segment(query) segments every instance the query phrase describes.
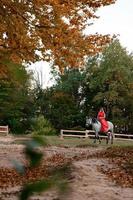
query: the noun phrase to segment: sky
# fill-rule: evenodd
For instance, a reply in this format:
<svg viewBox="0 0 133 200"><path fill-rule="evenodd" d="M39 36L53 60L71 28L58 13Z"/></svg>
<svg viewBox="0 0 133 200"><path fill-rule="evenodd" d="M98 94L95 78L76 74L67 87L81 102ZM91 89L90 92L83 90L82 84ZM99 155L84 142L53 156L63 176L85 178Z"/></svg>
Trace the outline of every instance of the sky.
<svg viewBox="0 0 133 200"><path fill-rule="evenodd" d="M96 32L104 34L114 34L119 35L118 37L122 45L122 46L126 47L129 52L133 51L133 0L117 0L115 4L110 5L99 9L97 13L98 16L100 16L100 18L95 20L93 25L86 29L86 33L94 33Z"/></svg>
<svg viewBox="0 0 133 200"><path fill-rule="evenodd" d="M96 13L100 18L95 20L93 25L88 27L85 32L87 34L93 33L110 34L114 34L118 35L118 37L122 46L126 48L129 52L133 52L133 0L117 0L115 4L100 8ZM42 61L36 63L29 67L40 74L42 73L43 88L47 88L45 87L50 86L54 83L49 79L51 79L50 72L50 67L48 63Z"/></svg>

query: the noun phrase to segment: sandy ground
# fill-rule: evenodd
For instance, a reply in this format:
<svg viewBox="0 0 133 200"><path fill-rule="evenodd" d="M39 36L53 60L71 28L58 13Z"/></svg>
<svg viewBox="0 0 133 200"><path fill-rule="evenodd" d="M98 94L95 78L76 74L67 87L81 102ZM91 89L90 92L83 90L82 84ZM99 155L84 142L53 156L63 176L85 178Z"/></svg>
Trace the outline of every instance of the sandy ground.
<svg viewBox="0 0 133 200"><path fill-rule="evenodd" d="M106 176L97 170L98 167L101 166L105 165L106 166L108 164L106 160L98 159L88 159L90 160L86 160L75 162L74 163L75 169L73 173L75 174L75 178L73 181L72 186L73 190L70 198L68 199L71 200L69 199L77 200L75 199L84 200L129 200L133 199L133 189L127 188L123 188L119 187L112 182L108 180Z"/></svg>
<svg viewBox="0 0 133 200"><path fill-rule="evenodd" d="M107 178L107 176L101 173L98 169L100 166L105 167L109 166L107 159L101 159L91 158L86 160L86 159L78 161L73 161L72 173L72 177L70 180L70 186L71 190L70 194L62 198L58 197L56 191L49 191L31 198L33 200L58 200L62 199L71 200L133 200L133 188L123 188L117 185L113 182ZM0 147L0 167L12 167L11 159L15 159L19 160L23 162L24 160L23 149L24 149L23 145L9 144L13 141L11 137L9 141L1 142ZM45 151L48 157L56 153L60 153L66 156L71 157L71 155L77 155L82 153L86 153L90 155L97 151L102 150L99 148L94 148L92 147L84 149L78 148L68 148L52 147L48 147ZM18 200L18 192L20 188L19 186L5 189L0 189L0 200Z"/></svg>

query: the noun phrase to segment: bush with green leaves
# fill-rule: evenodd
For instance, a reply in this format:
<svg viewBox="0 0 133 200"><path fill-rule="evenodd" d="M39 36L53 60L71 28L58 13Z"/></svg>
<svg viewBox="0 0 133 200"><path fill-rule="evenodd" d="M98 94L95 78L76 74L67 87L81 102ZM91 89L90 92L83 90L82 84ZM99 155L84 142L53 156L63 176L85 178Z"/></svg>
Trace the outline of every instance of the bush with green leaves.
<svg viewBox="0 0 133 200"><path fill-rule="evenodd" d="M32 130L34 135L54 135L56 134L56 130L52 127L51 123L41 115L35 118L33 123Z"/></svg>

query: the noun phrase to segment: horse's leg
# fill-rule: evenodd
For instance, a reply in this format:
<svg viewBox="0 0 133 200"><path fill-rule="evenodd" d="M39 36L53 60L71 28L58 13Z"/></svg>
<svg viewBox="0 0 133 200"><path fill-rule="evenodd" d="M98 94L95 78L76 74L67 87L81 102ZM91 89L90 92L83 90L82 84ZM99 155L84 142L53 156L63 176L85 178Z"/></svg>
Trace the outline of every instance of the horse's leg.
<svg viewBox="0 0 133 200"><path fill-rule="evenodd" d="M109 140L112 145L113 143L113 132L109 131L107 135L107 144L108 144Z"/></svg>
<svg viewBox="0 0 133 200"><path fill-rule="evenodd" d="M108 135L106 139L106 144L108 144Z"/></svg>
<svg viewBox="0 0 133 200"><path fill-rule="evenodd" d="M111 144L113 144L113 132L111 132Z"/></svg>
<svg viewBox="0 0 133 200"><path fill-rule="evenodd" d="M109 138L109 133L107 133L106 144L108 144Z"/></svg>
<svg viewBox="0 0 133 200"><path fill-rule="evenodd" d="M95 132L95 137L94 142L95 144L98 137L98 132Z"/></svg>
<svg viewBox="0 0 133 200"><path fill-rule="evenodd" d="M98 136L99 140L99 144L101 144L101 141L100 136Z"/></svg>
<svg viewBox="0 0 133 200"><path fill-rule="evenodd" d="M100 140L99 141L99 143L101 143L100 136L99 138L99 134L100 133L96 132L96 139Z"/></svg>
<svg viewBox="0 0 133 200"><path fill-rule="evenodd" d="M99 134L97 132L97 138L99 141L99 145L101 142L101 140Z"/></svg>
<svg viewBox="0 0 133 200"><path fill-rule="evenodd" d="M96 143L96 138L97 140L96 134L95 132L95 136L93 144L94 143Z"/></svg>

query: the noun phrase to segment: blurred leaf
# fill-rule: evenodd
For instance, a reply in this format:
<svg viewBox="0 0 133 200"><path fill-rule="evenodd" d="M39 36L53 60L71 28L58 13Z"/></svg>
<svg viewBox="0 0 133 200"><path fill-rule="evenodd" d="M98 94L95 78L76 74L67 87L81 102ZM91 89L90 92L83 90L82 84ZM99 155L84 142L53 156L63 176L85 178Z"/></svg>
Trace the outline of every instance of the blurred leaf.
<svg viewBox="0 0 133 200"><path fill-rule="evenodd" d="M11 161L13 164L18 173L22 174L22 176L25 172L25 167L19 160L19 162L16 160L11 160Z"/></svg>
<svg viewBox="0 0 133 200"><path fill-rule="evenodd" d="M44 180L34 183L26 185L23 189L20 197L20 200L26 200L32 195L34 194L32 193L41 192L51 188L53 184L53 182L49 179L45 179L47 180Z"/></svg>
<svg viewBox="0 0 133 200"><path fill-rule="evenodd" d="M30 158L30 166L33 167L34 167L40 164L41 160L43 156L42 153L41 153L29 148L27 148L25 152L26 152L26 156Z"/></svg>

